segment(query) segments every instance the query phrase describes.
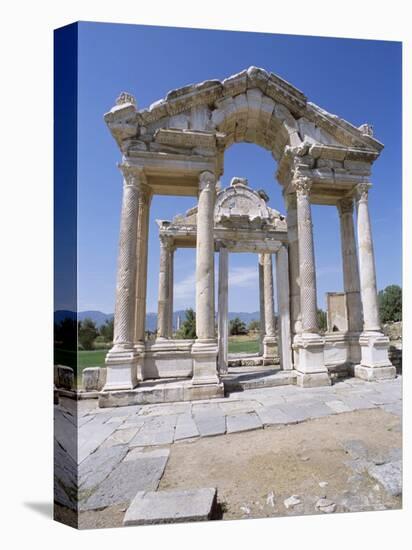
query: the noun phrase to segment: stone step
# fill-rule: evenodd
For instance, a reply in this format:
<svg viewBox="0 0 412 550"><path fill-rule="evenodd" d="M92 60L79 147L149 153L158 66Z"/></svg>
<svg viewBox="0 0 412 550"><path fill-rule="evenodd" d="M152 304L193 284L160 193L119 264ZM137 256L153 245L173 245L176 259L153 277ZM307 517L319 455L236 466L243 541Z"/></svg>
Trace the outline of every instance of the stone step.
<svg viewBox="0 0 412 550"><path fill-rule="evenodd" d="M295 371L289 371L275 370L271 369L263 372L252 372L243 374L231 375L227 375L224 379L224 383L225 393L261 388L265 388L286 385L295 384L296 380L296 375Z"/></svg>
<svg viewBox="0 0 412 550"><path fill-rule="evenodd" d="M216 510L217 500L217 492L216 488L202 488L192 490L147 492L143 491L139 492L131 503L124 516L123 525L127 526L197 521L206 521L212 519Z"/></svg>

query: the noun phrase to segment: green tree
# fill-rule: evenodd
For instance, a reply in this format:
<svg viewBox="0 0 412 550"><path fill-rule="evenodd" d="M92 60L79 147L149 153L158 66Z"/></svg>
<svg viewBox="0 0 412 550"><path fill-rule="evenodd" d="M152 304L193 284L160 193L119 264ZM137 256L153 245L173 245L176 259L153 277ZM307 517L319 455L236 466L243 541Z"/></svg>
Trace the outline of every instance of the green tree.
<svg viewBox="0 0 412 550"><path fill-rule="evenodd" d="M320 331L325 332L327 329L327 315L325 311L321 309L318 309L317 312L317 316L318 326Z"/></svg>
<svg viewBox="0 0 412 550"><path fill-rule="evenodd" d="M92 350L94 346L94 342L99 333L98 332L95 322L91 318L86 318L79 323L79 327L78 338L80 343L84 350Z"/></svg>
<svg viewBox="0 0 412 550"><path fill-rule="evenodd" d="M109 343L113 341L114 329L114 318L110 318L112 319L106 319L105 324L101 325L99 330L100 334L103 338L104 341Z"/></svg>
<svg viewBox="0 0 412 550"><path fill-rule="evenodd" d="M379 313L381 322L384 323L402 321L402 290L400 286L396 285L390 285L378 293Z"/></svg>
<svg viewBox="0 0 412 550"><path fill-rule="evenodd" d="M196 318L194 310L190 308L185 311L185 320L183 321L179 330L177 333L178 338L187 339L192 339L196 338Z"/></svg>
<svg viewBox="0 0 412 550"><path fill-rule="evenodd" d="M232 335L240 335L247 334L247 330L246 325L239 317L235 317L237 318L232 319L229 324L229 333Z"/></svg>
<svg viewBox="0 0 412 550"><path fill-rule="evenodd" d="M260 321L258 320L253 320L249 323L248 327L248 331L252 332L256 332L260 331Z"/></svg>

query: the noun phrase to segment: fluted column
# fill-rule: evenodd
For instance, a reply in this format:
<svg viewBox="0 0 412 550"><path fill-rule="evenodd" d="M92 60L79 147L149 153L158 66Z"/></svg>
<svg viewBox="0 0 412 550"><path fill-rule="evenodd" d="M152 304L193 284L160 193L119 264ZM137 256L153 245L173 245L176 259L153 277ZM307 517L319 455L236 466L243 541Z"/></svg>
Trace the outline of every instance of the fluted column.
<svg viewBox="0 0 412 550"><path fill-rule="evenodd" d="M265 334L265 309L264 286L264 254L258 254L258 262L259 284L259 295L260 317L260 354L263 355L264 351L263 341Z"/></svg>
<svg viewBox="0 0 412 550"><path fill-rule="evenodd" d="M275 357L276 341L275 319L274 306L274 297L273 274L272 255L267 253L263 254L263 268L264 290L265 331L265 335L263 341L263 360L264 364L269 363L273 363Z"/></svg>
<svg viewBox="0 0 412 550"><path fill-rule="evenodd" d="M104 391L124 389L131 389L137 385L137 354L134 348L136 304L137 259L136 254L138 234L138 210L139 199L145 180L144 173L124 164L121 168L124 176L119 249L117 272L116 297L114 319L114 337L113 346L106 356L107 378Z"/></svg>
<svg viewBox="0 0 412 550"><path fill-rule="evenodd" d="M217 372L217 342L215 332L215 304L214 281L214 210L216 191L216 178L213 173L206 171L199 175L199 193L197 217L196 275L196 329L197 339L192 347L193 363L193 376L192 381L193 385L216 385L220 383Z"/></svg>
<svg viewBox="0 0 412 550"><path fill-rule="evenodd" d="M287 211L287 224L289 248L289 275L290 297L290 311L292 336L296 334L300 334L302 330L300 303L299 261L299 244L298 235L297 212L297 202L295 193L286 194L285 198Z"/></svg>
<svg viewBox="0 0 412 550"><path fill-rule="evenodd" d="M169 332L169 320L170 298L170 250L171 244L170 237L165 235L160 235L160 257L159 276L158 299L157 339L163 339L168 338Z"/></svg>
<svg viewBox="0 0 412 550"><path fill-rule="evenodd" d="M362 331L362 306L360 294L360 288L359 271L353 217L353 199L341 199L337 205L340 218L341 248L342 252L343 277L347 308L348 324L348 331L354 333L358 333Z"/></svg>
<svg viewBox="0 0 412 550"><path fill-rule="evenodd" d="M302 325L302 333L296 337L294 348L297 355L295 362L295 367L297 371L297 384L304 387L330 385L330 380L324 359L324 341L319 334L317 313L316 269L315 265L313 232L310 197L312 183L309 178L299 176L294 178L293 185L297 199L297 211L299 254L299 262L300 302Z"/></svg>
<svg viewBox="0 0 412 550"><path fill-rule="evenodd" d="M293 367L292 363L291 342L290 317L289 298L289 280L288 257L288 249L286 245L282 245L276 255L276 273L277 293L278 315L278 331L279 335L278 342L278 352L280 360L280 365L283 370L291 370Z"/></svg>
<svg viewBox="0 0 412 550"><path fill-rule="evenodd" d="M361 295L363 310L363 331L359 339L361 350L361 363L355 366L355 375L363 379L372 380L396 377L396 368L390 363L388 354L389 340L381 331L379 316L375 265L373 244L368 202L368 191L370 184L362 183L357 186L357 223L359 254L359 266Z"/></svg>
<svg viewBox="0 0 412 550"><path fill-rule="evenodd" d="M224 246L220 246L219 253L219 271L218 302L218 364L220 373L226 373L228 369L228 249Z"/></svg>

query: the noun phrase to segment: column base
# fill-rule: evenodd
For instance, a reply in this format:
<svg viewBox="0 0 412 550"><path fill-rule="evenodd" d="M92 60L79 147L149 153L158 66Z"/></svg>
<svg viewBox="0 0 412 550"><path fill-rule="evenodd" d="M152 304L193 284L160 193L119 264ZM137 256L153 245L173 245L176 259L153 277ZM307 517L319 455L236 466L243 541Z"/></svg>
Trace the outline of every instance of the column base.
<svg viewBox="0 0 412 550"><path fill-rule="evenodd" d="M105 362L107 369L107 373L106 382L102 390L104 392L118 390L128 390L136 387L142 371L143 354L139 349L131 348L125 348L121 346L114 346L108 353L106 357Z"/></svg>
<svg viewBox="0 0 412 550"><path fill-rule="evenodd" d="M331 380L325 363L324 354L324 340L317 334L304 333L295 337L295 341L293 346L295 354L295 369L297 374L296 383L302 387L306 387L327 386L331 385Z"/></svg>
<svg viewBox="0 0 412 550"><path fill-rule="evenodd" d="M206 385L210 384L215 385L219 385L220 381L217 369L217 355L218 349L216 339L211 339L203 340L197 339L192 346L193 370L192 384L196 386L199 385Z"/></svg>
<svg viewBox="0 0 412 550"><path fill-rule="evenodd" d="M331 386L331 380L328 373L313 373L309 374L307 373L303 373L298 371L296 374L296 385L302 387L306 388L310 387Z"/></svg>
<svg viewBox="0 0 412 550"><path fill-rule="evenodd" d="M389 348L389 339L380 332L366 332L361 334L359 341L361 352L361 360L360 364L354 367L354 373L356 377L369 381L384 379L396 378L396 369L389 360L388 352Z"/></svg>
<svg viewBox="0 0 412 550"><path fill-rule="evenodd" d="M269 364L273 364L274 361L277 355L277 338L272 336L265 336L262 343L263 347L263 365Z"/></svg>

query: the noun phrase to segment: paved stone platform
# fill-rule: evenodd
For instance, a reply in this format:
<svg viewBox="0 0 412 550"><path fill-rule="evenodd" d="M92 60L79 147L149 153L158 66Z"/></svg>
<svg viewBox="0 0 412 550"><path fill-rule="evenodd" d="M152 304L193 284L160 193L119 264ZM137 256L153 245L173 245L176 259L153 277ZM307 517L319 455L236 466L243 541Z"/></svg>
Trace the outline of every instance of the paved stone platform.
<svg viewBox="0 0 412 550"><path fill-rule="evenodd" d="M356 410L379 408L398 416L402 414L402 393L401 376L393 380L370 382L350 378L328 387L303 389L294 385L262 388L230 393L229 397L207 401L182 402L113 408L98 408L96 400L74 402L61 400L60 406L55 406L56 425L61 427L56 446L56 452L62 456L60 463L65 463L63 454L67 454L67 464L75 464L75 446L66 428L72 426L75 435L75 416L73 408L78 407L78 449L80 504L80 510L91 510L119 504L129 505L138 491L156 491L168 460L170 446L195 439L263 429L270 426L294 424L331 415L343 414ZM383 468L375 461L370 473L375 479L389 484L394 495L397 491L396 478L396 466ZM61 479L58 483L62 504L66 505L72 497L72 486L75 473L73 468L59 473Z"/></svg>

